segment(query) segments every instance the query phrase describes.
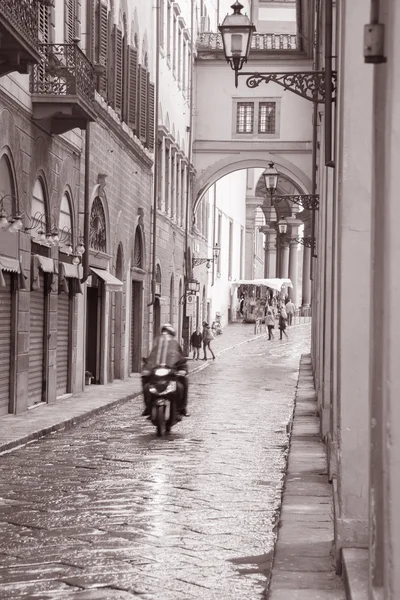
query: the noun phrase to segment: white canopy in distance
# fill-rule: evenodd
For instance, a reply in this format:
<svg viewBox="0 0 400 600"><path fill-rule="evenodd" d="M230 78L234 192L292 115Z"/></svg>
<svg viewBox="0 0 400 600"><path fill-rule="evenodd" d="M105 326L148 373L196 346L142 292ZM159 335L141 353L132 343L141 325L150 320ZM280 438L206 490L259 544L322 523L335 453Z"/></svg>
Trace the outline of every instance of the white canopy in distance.
<svg viewBox="0 0 400 600"><path fill-rule="evenodd" d="M263 285L280 292L283 287L293 287L292 283L290 279L269 278L267 279L239 280L231 282L231 294L235 290L241 285L252 285L259 286Z"/></svg>

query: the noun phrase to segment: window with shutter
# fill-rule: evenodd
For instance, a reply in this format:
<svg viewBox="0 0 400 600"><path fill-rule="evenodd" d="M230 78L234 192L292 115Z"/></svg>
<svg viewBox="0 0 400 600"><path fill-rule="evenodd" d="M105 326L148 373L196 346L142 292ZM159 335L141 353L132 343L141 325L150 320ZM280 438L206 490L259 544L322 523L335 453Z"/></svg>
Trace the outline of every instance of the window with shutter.
<svg viewBox="0 0 400 600"><path fill-rule="evenodd" d="M127 80L126 86L127 92L127 115L126 119L129 126L136 132L137 126L137 88L138 76L137 53L137 49L132 46L128 46L128 53Z"/></svg>
<svg viewBox="0 0 400 600"><path fill-rule="evenodd" d="M65 43L72 43L76 35L76 12L77 4L76 0L64 0L64 10L65 38Z"/></svg>
<svg viewBox="0 0 400 600"><path fill-rule="evenodd" d="M138 103L137 122L138 136L143 143L146 143L147 133L147 69L143 65L139 65L138 72Z"/></svg>
<svg viewBox="0 0 400 600"><path fill-rule="evenodd" d="M38 36L40 43L46 44L49 43L49 33L50 27L49 8L43 4L39 4L38 10L39 12Z"/></svg>
<svg viewBox="0 0 400 600"><path fill-rule="evenodd" d="M96 45L96 55L97 63L103 66L105 69L103 74L98 76L98 81L97 90L104 99L107 99L107 75L108 53L108 6L102 0L98 3L97 22L97 26L98 26L96 38L97 38Z"/></svg>
<svg viewBox="0 0 400 600"><path fill-rule="evenodd" d="M122 112L123 92L123 56L122 31L114 24L113 40L114 46L114 92L113 107L120 116Z"/></svg>
<svg viewBox="0 0 400 600"><path fill-rule="evenodd" d="M87 45L87 54L89 58L92 63L96 62L97 58L96 53L96 43L97 45L96 33L97 29L96 24L96 0L88 0L87 9L88 34Z"/></svg>
<svg viewBox="0 0 400 600"><path fill-rule="evenodd" d="M150 151L154 151L154 130L155 122L154 124L155 116L155 109L154 105L155 91L155 85L148 80L148 95L147 118L147 146Z"/></svg>

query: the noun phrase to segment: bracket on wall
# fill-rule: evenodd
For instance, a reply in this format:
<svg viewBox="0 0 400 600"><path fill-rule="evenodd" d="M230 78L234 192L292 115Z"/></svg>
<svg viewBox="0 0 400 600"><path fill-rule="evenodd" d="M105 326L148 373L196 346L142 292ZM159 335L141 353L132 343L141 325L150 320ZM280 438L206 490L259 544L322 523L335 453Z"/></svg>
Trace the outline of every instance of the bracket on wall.
<svg viewBox="0 0 400 600"><path fill-rule="evenodd" d="M297 205L301 206L305 209L312 210L319 210L319 194L296 194L294 195L273 195L272 199L274 203L276 202L287 201L292 202Z"/></svg>
<svg viewBox="0 0 400 600"><path fill-rule="evenodd" d="M247 87L253 89L259 86L263 82L267 84L273 82L279 85L305 99L314 102L321 103L325 103L325 94L326 84L324 71L295 72L261 73L256 72L254 73L235 71L236 83L239 76L243 76L247 77L246 83ZM336 96L336 86L337 76L336 71L332 71L332 101L334 101Z"/></svg>

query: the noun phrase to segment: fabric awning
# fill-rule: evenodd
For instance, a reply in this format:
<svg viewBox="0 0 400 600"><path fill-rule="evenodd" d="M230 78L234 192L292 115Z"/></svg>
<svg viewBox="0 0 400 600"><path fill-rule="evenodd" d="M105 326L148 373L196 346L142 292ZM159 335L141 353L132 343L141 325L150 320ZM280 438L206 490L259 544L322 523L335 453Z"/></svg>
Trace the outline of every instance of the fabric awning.
<svg viewBox="0 0 400 600"><path fill-rule="evenodd" d="M20 273L21 271L21 267L20 263L17 259L3 256L0 256L0 270L9 272Z"/></svg>
<svg viewBox="0 0 400 600"><path fill-rule="evenodd" d="M112 274L105 270L91 267L91 271L96 275L101 278L104 282L108 291L122 292L123 282L112 275Z"/></svg>
<svg viewBox="0 0 400 600"><path fill-rule="evenodd" d="M289 279L269 278L271 279L261 279L245 280L241 280L235 281L231 283L231 293L241 285L253 285L257 286L262 285L266 286L277 291L281 291L283 287L293 287L291 280Z"/></svg>
<svg viewBox="0 0 400 600"><path fill-rule="evenodd" d="M39 267L43 272L48 273L55 273L56 271L54 261L52 258L46 257L41 256L36 254L34 257L35 261L37 261Z"/></svg>
<svg viewBox="0 0 400 600"><path fill-rule="evenodd" d="M79 270L79 266L68 263L60 262L59 265L61 268L61 264L64 271L64 276L68 278L80 278Z"/></svg>

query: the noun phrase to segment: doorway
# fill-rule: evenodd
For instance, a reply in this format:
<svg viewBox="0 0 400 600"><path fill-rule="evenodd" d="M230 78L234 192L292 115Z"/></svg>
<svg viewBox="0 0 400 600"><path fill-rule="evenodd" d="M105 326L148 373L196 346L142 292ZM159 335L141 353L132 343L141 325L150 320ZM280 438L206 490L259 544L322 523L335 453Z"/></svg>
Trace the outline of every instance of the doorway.
<svg viewBox="0 0 400 600"><path fill-rule="evenodd" d="M153 312L154 312L153 333L153 340L160 334L161 320L161 310L159 298L156 298L154 304Z"/></svg>
<svg viewBox="0 0 400 600"><path fill-rule="evenodd" d="M143 287L143 283L140 281L134 281L133 279L132 284L131 322L131 372L136 373L141 371L141 365L142 335L142 309Z"/></svg>
<svg viewBox="0 0 400 600"><path fill-rule="evenodd" d="M101 337L100 333L101 317L101 283L99 287L87 287L86 327L86 363L85 367L87 371L91 373L93 377L93 383L100 384L100 374L101 366L100 362L101 352Z"/></svg>

